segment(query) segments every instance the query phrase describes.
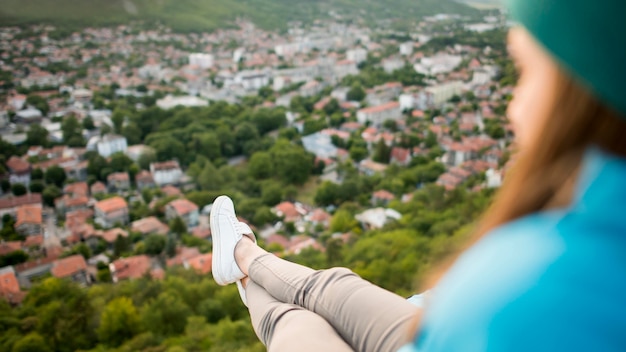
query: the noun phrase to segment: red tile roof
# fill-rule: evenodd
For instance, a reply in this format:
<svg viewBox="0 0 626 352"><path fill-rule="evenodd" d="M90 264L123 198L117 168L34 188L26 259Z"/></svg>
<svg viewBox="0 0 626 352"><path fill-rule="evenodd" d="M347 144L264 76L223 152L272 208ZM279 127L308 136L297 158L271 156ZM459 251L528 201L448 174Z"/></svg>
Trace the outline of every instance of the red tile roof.
<svg viewBox="0 0 626 352"><path fill-rule="evenodd" d="M88 196L88 194L89 188L87 183L85 182L77 182L65 186L64 191L66 194L70 194L76 197L83 196Z"/></svg>
<svg viewBox="0 0 626 352"><path fill-rule="evenodd" d="M194 247L188 248L190 247L182 247L178 249L178 254L172 258L167 260L167 267L179 265L183 265L184 262L195 257L201 255L198 249Z"/></svg>
<svg viewBox="0 0 626 352"><path fill-rule="evenodd" d="M399 102L390 102L385 104L366 108L359 110L360 113L365 113L369 114L374 113L378 113L389 110L399 108L400 106Z"/></svg>
<svg viewBox="0 0 626 352"><path fill-rule="evenodd" d="M164 235L169 232L169 227L161 222L155 217L148 217L133 222L131 225L131 231L138 232L144 234L155 233Z"/></svg>
<svg viewBox="0 0 626 352"><path fill-rule="evenodd" d="M191 229L191 234L196 237L203 239L207 238L211 236L211 232L209 228L199 227L197 227L192 230Z"/></svg>
<svg viewBox="0 0 626 352"><path fill-rule="evenodd" d="M151 169L155 171L169 170L176 169L180 169L180 164L176 161L165 161L167 162L156 163L152 163L151 165Z"/></svg>
<svg viewBox="0 0 626 352"><path fill-rule="evenodd" d="M42 205L42 199L41 194L37 193L31 193L22 196L14 197L10 198L0 199L0 209L6 209L24 205L36 205L34 204Z"/></svg>
<svg viewBox="0 0 626 352"><path fill-rule="evenodd" d="M23 247L38 247L42 245L44 241L44 239L43 235L32 235L27 237L25 241L23 243Z"/></svg>
<svg viewBox="0 0 626 352"><path fill-rule="evenodd" d="M75 255L61 259L55 261L51 270L52 275L58 278L63 278L71 276L78 272L82 271L87 269L87 265L85 260L82 255Z"/></svg>
<svg viewBox="0 0 626 352"><path fill-rule="evenodd" d="M107 189L106 185L104 183L100 182L95 182L91 187L91 192L92 194L101 193L106 193Z"/></svg>
<svg viewBox="0 0 626 352"><path fill-rule="evenodd" d="M119 197L114 197L109 199L103 200L95 204L95 208L101 211L106 214L112 212L120 210L128 207L126 202L123 198Z"/></svg>
<svg viewBox="0 0 626 352"><path fill-rule="evenodd" d="M0 295L4 297L7 301L13 304L18 304L24 299L25 293L20 291L19 283L13 270L4 270L0 275Z"/></svg>
<svg viewBox="0 0 626 352"><path fill-rule="evenodd" d="M394 196L391 192L384 190L379 190L373 194L373 197L377 199L388 200L390 201L391 200L395 199L395 194Z"/></svg>
<svg viewBox="0 0 626 352"><path fill-rule="evenodd" d="M7 242L0 242L0 256L1 256L17 251L21 249L21 242L19 241L11 241Z"/></svg>
<svg viewBox="0 0 626 352"><path fill-rule="evenodd" d="M201 274L208 274L212 269L212 256L211 252L206 254L202 254L188 260L187 261L187 265L192 268L197 272Z"/></svg>
<svg viewBox="0 0 626 352"><path fill-rule="evenodd" d="M178 200L174 200L168 204L168 206L173 208L176 213L181 216L189 213L193 211L197 211L198 210L198 206L190 201L186 199L176 199Z"/></svg>
<svg viewBox="0 0 626 352"><path fill-rule="evenodd" d="M15 227L18 227L24 224L36 224L41 225L43 221L42 218L42 210L41 206L35 205L25 205L17 208L17 213L16 218Z"/></svg>
<svg viewBox="0 0 626 352"><path fill-rule="evenodd" d="M275 207L275 209L279 216L283 216L286 219L294 219L300 217L301 215L297 210L295 204L291 202L286 201L279 204Z"/></svg>
<svg viewBox="0 0 626 352"><path fill-rule="evenodd" d="M134 279L141 278L145 273L150 271L151 267L151 261L149 257L145 255L139 255L131 257L118 259L111 264L112 271L112 275L118 280L130 279Z"/></svg>
<svg viewBox="0 0 626 352"><path fill-rule="evenodd" d="M106 242L110 243L114 243L116 239L120 236L124 237L128 237L128 233L122 229L118 228L114 228L107 231L103 232L101 236Z"/></svg>
<svg viewBox="0 0 626 352"><path fill-rule="evenodd" d="M28 173L30 170L31 165L28 162L21 159L15 156L12 156L6 163L6 165L12 173L22 174L24 173Z"/></svg>
<svg viewBox="0 0 626 352"><path fill-rule="evenodd" d="M167 185L161 188L161 189L165 195L166 196L179 196L183 195L179 188L176 187L171 185Z"/></svg>
<svg viewBox="0 0 626 352"><path fill-rule="evenodd" d="M108 176L107 179L108 182L119 181L129 181L130 179L129 174L125 172L120 172L116 173L113 173Z"/></svg>

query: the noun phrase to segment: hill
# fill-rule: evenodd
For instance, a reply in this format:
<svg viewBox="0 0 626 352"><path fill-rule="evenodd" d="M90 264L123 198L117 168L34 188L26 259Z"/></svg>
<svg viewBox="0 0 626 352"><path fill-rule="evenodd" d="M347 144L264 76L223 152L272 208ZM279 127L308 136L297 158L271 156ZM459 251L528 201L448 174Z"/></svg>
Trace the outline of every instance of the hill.
<svg viewBox="0 0 626 352"><path fill-rule="evenodd" d="M476 10L452 0L391 0L382 2L375 0L231 0L226 2L219 0L35 0L0 0L0 23L11 25L22 24L49 23L59 26L75 28L90 25L108 25L126 23L131 20L138 20L150 23L161 22L180 32L197 31L208 31L232 25L236 18L248 18L264 29L283 29L289 21L306 21L328 17L329 11L334 10L347 17L356 14L366 19L379 19L390 18L407 19L440 13L455 13L467 15L475 14Z"/></svg>

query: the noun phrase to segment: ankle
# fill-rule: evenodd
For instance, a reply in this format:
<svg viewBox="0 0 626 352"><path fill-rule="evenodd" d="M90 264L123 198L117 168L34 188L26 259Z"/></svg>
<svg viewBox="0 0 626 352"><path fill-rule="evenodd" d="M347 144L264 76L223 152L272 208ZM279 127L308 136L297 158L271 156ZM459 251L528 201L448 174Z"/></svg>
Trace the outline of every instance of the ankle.
<svg viewBox="0 0 626 352"><path fill-rule="evenodd" d="M235 261L244 274L248 275L248 269L249 263L248 259L250 255L250 248L257 245L247 236L243 236L241 240L236 244L235 249L234 255Z"/></svg>

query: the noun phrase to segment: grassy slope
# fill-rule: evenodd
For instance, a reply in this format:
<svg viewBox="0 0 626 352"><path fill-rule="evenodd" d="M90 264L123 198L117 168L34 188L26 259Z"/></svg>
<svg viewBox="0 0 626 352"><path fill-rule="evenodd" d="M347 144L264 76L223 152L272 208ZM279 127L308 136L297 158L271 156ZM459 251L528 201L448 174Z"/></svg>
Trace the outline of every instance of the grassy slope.
<svg viewBox="0 0 626 352"><path fill-rule="evenodd" d="M0 0L0 22L8 24L33 23L51 23L69 26L97 25L123 23L133 19L152 21L161 21L181 31L209 30L231 24L236 17L243 17L251 19L263 28L284 28L287 22L293 20L309 20L325 17L329 9L337 9L343 14L359 13L367 18L415 18L419 16L445 12L452 13L470 14L475 10L451 0L260 0L77 0Z"/></svg>

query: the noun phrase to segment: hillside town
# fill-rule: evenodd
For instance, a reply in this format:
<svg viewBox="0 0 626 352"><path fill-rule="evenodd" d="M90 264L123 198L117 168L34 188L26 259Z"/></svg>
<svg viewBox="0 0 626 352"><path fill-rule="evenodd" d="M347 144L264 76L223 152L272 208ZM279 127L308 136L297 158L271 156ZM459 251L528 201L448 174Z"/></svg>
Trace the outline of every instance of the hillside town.
<svg viewBox="0 0 626 352"><path fill-rule="evenodd" d="M50 276L71 280L84 286L147 277L163 279L168 268L179 266L204 274L211 273L211 234L208 220L212 202L222 189L208 170L237 170L263 164L258 155L280 149L301 148L307 152L293 158L312 161L303 180L278 186L277 197L264 184L241 194L257 194L270 214L251 204L240 219L255 230L265 247L282 256L296 255L308 250L325 251L328 237L346 243L364 231L383 228L403 218L399 205L411 202L414 192L432 184L450 193L461 187L471 193L499 187L510 163L512 130L505 117L506 103L512 93L512 82L507 81L508 69L501 59L504 48L485 44L508 26L501 14L486 16L482 22L465 22L459 16L443 14L422 19L411 33L400 33L389 28L374 29L354 23L319 21L308 28L294 23L286 33L264 31L242 20L237 28L205 33L176 34L165 27L147 30L132 24L110 28L88 28L61 38L53 26L0 27L0 131L2 154L0 161L2 236L0 244L0 295L18 306L33 285ZM191 133L179 156L160 137L142 131L169 128L151 115L154 111L163 116L189 116L189 125L206 110L219 107L224 117L229 108L278 115L281 123L263 131L259 123L249 139L236 125L231 150L221 138L227 132L210 132L215 145ZM371 192L359 194L352 179L376 180ZM342 226L344 199L360 205ZM272 179L261 170L249 171L257 179ZM285 138L290 142L286 148L276 147ZM199 200L199 193L212 195L209 200ZM464 38L460 43L440 38ZM217 118L204 126L218 126ZM223 185L230 180L219 173ZM191 152L204 155L190 159Z"/></svg>

